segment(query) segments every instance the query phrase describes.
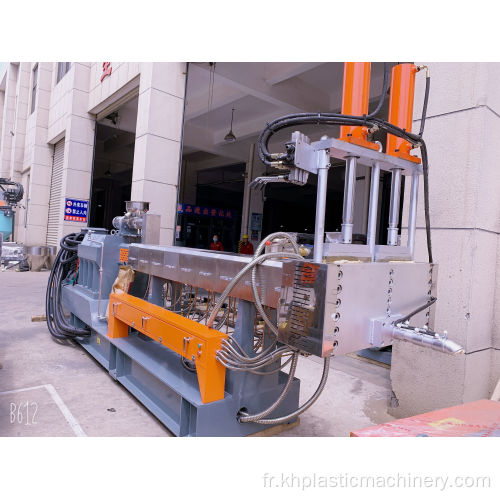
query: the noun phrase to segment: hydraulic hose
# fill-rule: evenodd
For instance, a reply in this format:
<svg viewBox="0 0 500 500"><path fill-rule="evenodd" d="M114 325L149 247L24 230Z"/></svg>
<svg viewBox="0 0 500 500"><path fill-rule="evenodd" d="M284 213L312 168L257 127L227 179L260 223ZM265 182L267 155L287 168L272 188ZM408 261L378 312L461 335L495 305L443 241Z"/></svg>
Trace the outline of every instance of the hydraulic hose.
<svg viewBox="0 0 500 500"><path fill-rule="evenodd" d="M425 143L422 140L421 148L422 162L423 172L424 204L424 215L425 219L426 239L427 243L428 259L429 263L433 263L432 245L431 236L430 212L429 187L429 172L427 151Z"/></svg>
<svg viewBox="0 0 500 500"><path fill-rule="evenodd" d="M83 239L85 232L68 234L60 242L61 247L54 262L48 281L46 296L46 316L47 326L52 337L59 340L65 340L80 337L86 337L90 335L89 330L76 327L68 322L63 311L61 296L61 290L64 281L76 277L77 248Z"/></svg>
<svg viewBox="0 0 500 500"><path fill-rule="evenodd" d="M430 77L428 73L426 77L425 93L423 106L422 110L421 121L420 127L419 136L422 137L424 130L427 111L430 87Z"/></svg>
<svg viewBox="0 0 500 500"><path fill-rule="evenodd" d="M376 116L380 111L385 101L388 88L389 84L389 64L386 62L384 62L384 76L383 80L382 93L376 108L371 113L367 115L367 118L372 118Z"/></svg>
<svg viewBox="0 0 500 500"><path fill-rule="evenodd" d="M271 154L268 149L269 139L276 133L282 129L304 124L325 125L343 125L375 127L388 133L404 139L409 142L415 147L421 147L424 187L424 206L428 254L429 262L433 263L430 224L428 158L425 142L422 138L426 116L430 85L430 78L428 73L426 79L426 86L420 130L419 134L413 134L373 115L379 112L379 105L373 113L363 116L344 115L337 113L298 113L286 115L271 121L261 133L258 140L258 154L260 159L265 165L272 166L274 161L282 161L284 165L293 164L293 151L279 154Z"/></svg>

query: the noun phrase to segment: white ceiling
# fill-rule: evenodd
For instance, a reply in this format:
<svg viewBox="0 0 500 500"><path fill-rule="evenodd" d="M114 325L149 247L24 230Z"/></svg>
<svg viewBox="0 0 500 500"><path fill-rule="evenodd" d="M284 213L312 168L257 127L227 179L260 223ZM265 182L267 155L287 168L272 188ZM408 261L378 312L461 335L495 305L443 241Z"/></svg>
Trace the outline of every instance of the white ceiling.
<svg viewBox="0 0 500 500"><path fill-rule="evenodd" d="M296 112L339 111L341 106L344 62L273 62L253 62L249 63L221 62L215 64L215 72L211 63L189 63L184 136L184 156L201 151L240 161L246 161L250 144L256 141L260 132L269 121L286 114ZM376 101L380 95L383 77L383 63L372 63L371 76L371 100ZM233 130L237 138L236 143L228 143L223 140L229 130L233 106L235 108ZM302 128L305 133L312 133L314 139L326 133L333 136L338 132L330 127L326 132L315 127L310 129ZM276 137L277 142L288 139L291 129Z"/></svg>
<svg viewBox="0 0 500 500"><path fill-rule="evenodd" d="M106 126L115 128L135 134L137 121L138 105L138 97L136 96L125 103L114 113L118 113L115 118L116 123L106 117L98 122Z"/></svg>

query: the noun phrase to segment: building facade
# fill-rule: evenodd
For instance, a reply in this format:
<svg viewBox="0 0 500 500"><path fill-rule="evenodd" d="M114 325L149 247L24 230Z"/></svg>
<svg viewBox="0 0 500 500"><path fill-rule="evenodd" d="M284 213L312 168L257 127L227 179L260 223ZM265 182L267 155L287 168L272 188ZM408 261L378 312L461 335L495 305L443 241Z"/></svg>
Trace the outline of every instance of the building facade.
<svg viewBox="0 0 500 500"><path fill-rule="evenodd" d="M81 221L63 220L66 199L90 201L93 182L96 189L111 178L129 175L130 179L101 192L107 201L122 186L130 199L150 201L152 210L161 214L161 244L174 244L180 179L184 175L183 200L196 204L194 187L198 170L221 164L212 156L188 156L187 137L197 131L197 141L212 155L224 153L228 163L242 161L246 182L264 173L253 149L224 145L225 129L209 138L200 117L208 101L204 93L185 102L187 63L9 63L0 79L0 177L9 177L22 183L26 193L22 208L16 210L15 239L27 245L56 244L63 235L80 229ZM465 347L465 356L450 357L401 342L395 342L391 372L394 395L393 414L403 416L488 397L500 376L500 179L497 146L500 129L500 63L429 63L432 83L424 138L430 155L430 198L434 259L439 265L436 326ZM311 78L284 85L298 76L300 68L289 63L280 76L268 74L265 87L259 79L242 81L243 68L238 67L234 75L219 73L218 79L230 90L219 95L212 90L207 106L219 99L221 106L229 103L232 91L235 100L262 99L268 108L290 105L291 90L298 90L301 97L289 109L305 109L318 103L307 101L322 94L309 92ZM249 213L263 211L263 197L251 196L245 184L241 232L249 230ZM426 260L423 208L421 189L417 239L417 259ZM418 127L424 91L424 79L417 79L414 127ZM185 116L191 121L184 129L185 158L180 162ZM340 102L341 76L331 97ZM301 63L301 71L314 71L313 63ZM196 65L194 69L210 78L210 70ZM407 185L403 213L407 214L409 195ZM259 128L266 122L253 117ZM190 161L192 169L183 168Z"/></svg>
<svg viewBox="0 0 500 500"><path fill-rule="evenodd" d="M131 199L149 200L152 210L162 214L161 227L161 242L172 243L177 196L178 170L182 129L186 67L186 63L34 63L22 62L9 64L0 84L1 113L0 138L0 177L7 177L22 183L25 190L24 207L17 210L14 234L16 240L27 245L56 244L63 235L79 229L81 220L63 220L66 199L89 200L91 194L96 124L101 118L111 114L126 101L136 98L135 145L133 159L133 177L131 183Z"/></svg>

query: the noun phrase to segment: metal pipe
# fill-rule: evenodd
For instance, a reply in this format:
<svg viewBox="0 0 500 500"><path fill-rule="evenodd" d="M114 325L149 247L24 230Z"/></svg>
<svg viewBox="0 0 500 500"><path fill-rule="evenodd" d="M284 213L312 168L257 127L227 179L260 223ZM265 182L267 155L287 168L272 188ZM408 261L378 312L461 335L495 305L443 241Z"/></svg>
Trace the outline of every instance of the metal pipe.
<svg viewBox="0 0 500 500"><path fill-rule="evenodd" d="M389 216L389 224L388 229L387 244L393 246L397 245L398 233L399 213L401 182L401 169L397 168L392 170L391 187L391 192Z"/></svg>
<svg viewBox="0 0 500 500"><path fill-rule="evenodd" d="M370 198L369 205L369 215L367 233L367 244L369 248L372 259L373 261L375 257L376 231L377 223L378 203L379 195L380 171L380 166L378 162L373 165L371 172Z"/></svg>
<svg viewBox="0 0 500 500"><path fill-rule="evenodd" d="M288 422L293 419L297 417L309 408L318 399L322 392L325 387L328 377L329 373L330 357L324 358L324 363L322 375L320 382L316 390L309 400L306 402L296 410L286 415L279 417L275 418L261 419L257 420L256 423L267 425L274 425L283 423Z"/></svg>
<svg viewBox="0 0 500 500"><path fill-rule="evenodd" d="M274 253L264 254L255 257L232 278L220 296L211 313L207 322L207 326L211 328L214 322L216 316L222 305L236 285L246 272L250 270L255 266L267 259L289 258L298 259L302 259L302 257L298 254L290 252L276 252ZM254 296L254 300L259 300L257 295L257 299Z"/></svg>
<svg viewBox="0 0 500 500"><path fill-rule="evenodd" d="M297 351L293 355L292 364L290 368L288 376L287 381L280 395L274 402L274 403L267 408L258 413L250 415L245 412L238 415L239 422L253 422L261 419L267 416L275 410L281 403L285 398L289 391L291 387L293 382L299 355Z"/></svg>
<svg viewBox="0 0 500 500"><path fill-rule="evenodd" d="M363 167L365 170L365 175L360 179L364 181L363 190L363 209L361 227L361 232L367 233L368 229L369 210L366 208L369 207L370 192L371 178L370 168L368 167Z"/></svg>
<svg viewBox="0 0 500 500"><path fill-rule="evenodd" d="M243 206L243 211L241 225L241 234L248 234L249 230L249 218L251 199L251 190L249 186L253 179L253 161L255 144L251 143L249 149L249 154L246 166L245 179L244 193L243 198L244 199Z"/></svg>
<svg viewBox="0 0 500 500"><path fill-rule="evenodd" d="M351 156L346 158L345 184L344 187L343 211L342 228L341 227L342 234L342 242L347 244L352 243L354 209L355 190L357 157Z"/></svg>
<svg viewBox="0 0 500 500"><path fill-rule="evenodd" d="M458 344L442 335L436 334L425 333L425 330L416 328L414 329L407 329L394 326L391 335L393 339L403 340L411 343L443 352L448 354L455 355L464 353L464 348Z"/></svg>
<svg viewBox="0 0 500 500"><path fill-rule="evenodd" d="M88 232L89 237L88 240L101 246L101 254L99 270L99 284L98 301L97 316L99 320L106 320L105 316L101 315L102 288L103 274L103 263L104 245L104 241L98 241L92 240L92 232L90 229Z"/></svg>
<svg viewBox="0 0 500 500"><path fill-rule="evenodd" d="M329 163L329 154L328 150L318 151L318 174L317 193L316 204L315 223L314 246L313 260L317 263L321 263L323 258L324 236L325 230L325 221L326 203Z"/></svg>
<svg viewBox="0 0 500 500"><path fill-rule="evenodd" d="M419 179L419 175L416 171L412 175L411 189L410 202L409 212L408 233L408 238L407 245L410 251L411 259L415 258L414 257L415 237L416 227L417 207L418 197Z"/></svg>

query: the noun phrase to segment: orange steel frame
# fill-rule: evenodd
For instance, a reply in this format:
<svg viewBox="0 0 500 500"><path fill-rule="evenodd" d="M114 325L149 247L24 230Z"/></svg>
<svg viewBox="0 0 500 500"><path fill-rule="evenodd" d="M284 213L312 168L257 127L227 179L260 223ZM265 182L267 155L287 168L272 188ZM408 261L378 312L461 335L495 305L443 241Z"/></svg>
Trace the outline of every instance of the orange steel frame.
<svg viewBox="0 0 500 500"><path fill-rule="evenodd" d="M342 107L342 114L360 116L368 114L370 83L371 63L367 62L346 62L344 65L343 88ZM380 149L378 145L367 140L367 127L355 126L341 126L339 138L344 141L372 149L376 150Z"/></svg>
<svg viewBox="0 0 500 500"><path fill-rule="evenodd" d="M414 98L415 78L418 68L414 64L406 63L395 66L392 70L390 91L389 114L388 121L392 124L411 132L412 126ZM411 145L408 141L388 133L386 151L389 155L394 156L417 163L422 161L417 157L410 155Z"/></svg>
<svg viewBox="0 0 500 500"><path fill-rule="evenodd" d="M216 360L216 351L220 349L222 341L227 335L143 300L128 294L111 294L109 300L108 338L121 338L129 336L129 326L195 363L202 403L208 403L219 400L224 398L225 367Z"/></svg>

